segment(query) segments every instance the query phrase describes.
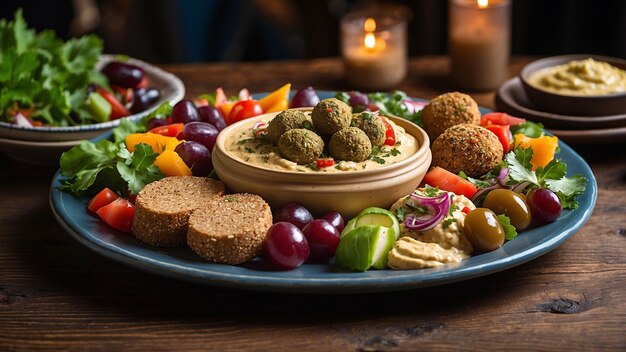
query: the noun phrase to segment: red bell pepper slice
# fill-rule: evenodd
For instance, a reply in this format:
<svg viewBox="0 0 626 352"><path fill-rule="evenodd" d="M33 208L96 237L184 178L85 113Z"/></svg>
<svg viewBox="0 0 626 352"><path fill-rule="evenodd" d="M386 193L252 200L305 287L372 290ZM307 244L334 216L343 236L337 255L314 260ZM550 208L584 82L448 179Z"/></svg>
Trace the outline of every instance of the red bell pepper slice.
<svg viewBox="0 0 626 352"><path fill-rule="evenodd" d="M510 149L512 138L509 125L488 125L484 127L489 130L497 136L499 140L503 147L503 153L507 153Z"/></svg>
<svg viewBox="0 0 626 352"><path fill-rule="evenodd" d="M151 133L159 134L164 136L171 137L178 137L179 133L183 131L184 127L184 123L176 123L172 124L166 125L156 127L148 131Z"/></svg>
<svg viewBox="0 0 626 352"><path fill-rule="evenodd" d="M386 129L385 134L385 140L384 144L388 146L392 146L396 144L396 138L394 129L384 116L380 116L381 119L384 124Z"/></svg>
<svg viewBox="0 0 626 352"><path fill-rule="evenodd" d="M110 120L113 120L130 115L130 112L115 98L113 94L101 87L97 87L98 93L107 100L110 104L112 109L111 111Z"/></svg>
<svg viewBox="0 0 626 352"><path fill-rule="evenodd" d="M440 167L435 167L424 176L423 182L431 186L460 195L464 195L465 197L470 198L478 191L478 188L471 182Z"/></svg>
<svg viewBox="0 0 626 352"><path fill-rule="evenodd" d="M333 158L320 158L316 160L316 166L321 169L322 168L330 167L334 165L335 163Z"/></svg>
<svg viewBox="0 0 626 352"><path fill-rule="evenodd" d="M505 113L499 112L491 112L493 113L488 113L481 116L481 126L496 125L508 125L515 126L520 125L526 121L525 119L512 116Z"/></svg>

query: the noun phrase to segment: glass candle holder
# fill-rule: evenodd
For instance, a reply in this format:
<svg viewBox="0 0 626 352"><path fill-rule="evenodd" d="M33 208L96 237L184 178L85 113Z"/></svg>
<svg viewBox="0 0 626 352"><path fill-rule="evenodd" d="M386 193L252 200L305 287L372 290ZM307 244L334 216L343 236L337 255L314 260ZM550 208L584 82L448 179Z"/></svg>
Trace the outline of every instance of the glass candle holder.
<svg viewBox="0 0 626 352"><path fill-rule="evenodd" d="M449 36L448 40L451 65L451 81L460 88L475 90L491 90L496 88L506 80L508 75L508 65L510 53L510 38L511 4L510 0L449 0Z"/></svg>
<svg viewBox="0 0 626 352"><path fill-rule="evenodd" d="M403 81L407 72L407 38L406 33L407 17L400 6L392 8L377 8L370 10L363 10L350 13L343 17L341 21L341 44L346 80L350 88L362 90L388 90L393 88Z"/></svg>

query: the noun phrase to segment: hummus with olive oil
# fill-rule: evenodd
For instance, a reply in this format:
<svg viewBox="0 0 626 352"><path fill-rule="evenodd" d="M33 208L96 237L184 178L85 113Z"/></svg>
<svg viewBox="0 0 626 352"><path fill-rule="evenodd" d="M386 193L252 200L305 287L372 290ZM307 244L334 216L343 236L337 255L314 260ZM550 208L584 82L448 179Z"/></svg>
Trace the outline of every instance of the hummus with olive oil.
<svg viewBox="0 0 626 352"><path fill-rule="evenodd" d="M450 263L456 263L468 258L474 249L462 232L463 223L466 215L462 210L466 207L471 210L475 209L475 205L468 198L448 192L451 199L450 211L442 221L431 229L424 231L414 231L407 229L403 221L400 222L401 236L388 255L388 266L393 269L419 269L435 267ZM412 201L410 197L406 196L397 201L390 209L396 215L402 214L409 209ZM415 191L422 195L425 189L419 189Z"/></svg>
<svg viewBox="0 0 626 352"><path fill-rule="evenodd" d="M585 96L595 96L612 94L626 91L626 71L620 69L605 62L598 61L588 58L588 59L577 61L572 61L566 64L546 68L538 71L529 77L529 84L539 89L562 95Z"/></svg>
<svg viewBox="0 0 626 352"><path fill-rule="evenodd" d="M396 138L396 144L392 146L372 147L372 153L368 159L362 162L342 161L335 160L335 164L329 167L318 168L315 162L307 165L300 165L282 157L277 147L266 139L255 137L253 127L257 120L244 124L230 134L225 143L225 148L228 153L235 158L252 165L273 170L296 172L314 172L331 173L375 169L399 162L406 159L417 152L419 145L415 137L409 134L401 127L387 119L394 130ZM260 121L267 123L271 120L270 116ZM306 114L310 119L310 113Z"/></svg>

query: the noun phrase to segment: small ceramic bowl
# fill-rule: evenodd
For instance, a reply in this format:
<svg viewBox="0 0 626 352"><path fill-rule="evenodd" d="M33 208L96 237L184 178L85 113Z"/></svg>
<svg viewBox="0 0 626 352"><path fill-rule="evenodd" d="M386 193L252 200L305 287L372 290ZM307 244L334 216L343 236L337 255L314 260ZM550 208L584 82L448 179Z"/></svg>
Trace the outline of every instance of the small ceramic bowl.
<svg viewBox="0 0 626 352"><path fill-rule="evenodd" d="M520 73L520 77L525 91L531 103L537 107L547 112L575 116L597 116L618 115L626 112L626 92L605 95L587 96L580 96L562 95L546 91L536 88L529 83L528 79L536 72L542 69L568 63L572 61L592 58L597 61L603 61L623 70L626 70L626 60L609 57L593 55L565 55L545 58L533 62L525 66Z"/></svg>
<svg viewBox="0 0 626 352"><path fill-rule="evenodd" d="M120 120L116 120L95 124L61 127L26 127L0 121L0 138L28 141L43 142L58 142L77 141L94 138L113 128L118 125ZM150 81L150 86L158 89L162 92L159 100L149 109L140 113L129 116L130 119L137 120L149 113L165 102L171 101L176 102L180 100L184 97L185 91L184 85L178 77L159 68L142 61L130 58L127 62L142 68L148 76ZM110 55L104 54L95 68L99 69L109 62L116 59L116 55Z"/></svg>
<svg viewBox="0 0 626 352"><path fill-rule="evenodd" d="M233 124L222 131L218 136L213 153L213 165L218 176L231 191L257 194L263 198L276 210L288 202L298 202L307 207L317 217L329 211L339 211L347 220L365 208L374 206L388 208L398 199L412 192L420 183L431 163L431 155L429 138L424 130L407 120L391 117L392 121L404 128L406 132L415 137L419 144L417 152L406 159L377 169L350 171L335 173L305 172L294 172L271 170L247 163L230 155L225 148L225 143L229 136L242 124L250 124L277 114L273 113L260 116Z"/></svg>

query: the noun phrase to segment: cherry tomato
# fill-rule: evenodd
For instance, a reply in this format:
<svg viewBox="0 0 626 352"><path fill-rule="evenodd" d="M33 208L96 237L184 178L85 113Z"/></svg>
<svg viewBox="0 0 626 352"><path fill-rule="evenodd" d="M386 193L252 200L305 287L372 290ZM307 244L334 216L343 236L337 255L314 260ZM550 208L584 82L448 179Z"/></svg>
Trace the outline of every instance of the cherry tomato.
<svg viewBox="0 0 626 352"><path fill-rule="evenodd" d="M112 120L118 119L122 117L129 116L130 112L115 98L113 94L101 87L97 87L98 93L103 97L110 103L112 108L110 118Z"/></svg>
<svg viewBox="0 0 626 352"><path fill-rule="evenodd" d="M481 120L481 126L496 125L507 125L516 126L521 124L525 122L525 119L521 118L514 117L505 113L499 112L493 112L482 115Z"/></svg>
<svg viewBox="0 0 626 352"><path fill-rule="evenodd" d="M488 125L484 127L489 130L497 136L499 140L503 147L503 152L506 154L510 149L512 138L509 125Z"/></svg>
<svg viewBox="0 0 626 352"><path fill-rule="evenodd" d="M244 100L236 103L232 108L229 115L228 123L231 124L248 118L262 114L263 111L257 100Z"/></svg>
<svg viewBox="0 0 626 352"><path fill-rule="evenodd" d="M103 221L113 228L126 233L131 233L132 224L135 212L135 206L124 198L119 198L109 204L98 209L96 213Z"/></svg>
<svg viewBox="0 0 626 352"><path fill-rule="evenodd" d="M120 197L117 194L108 188L105 188L96 195L88 202L87 207L88 210L94 213L101 208L109 204Z"/></svg>
<svg viewBox="0 0 626 352"><path fill-rule="evenodd" d="M175 124L171 124L157 127L149 130L149 132L162 135L164 136L173 137L178 137L179 133L183 131L184 127L184 123L173 123Z"/></svg>
<svg viewBox="0 0 626 352"><path fill-rule="evenodd" d="M384 144L390 146L392 146L396 144L396 139L395 132L393 128L386 118L382 116L380 116L386 128L385 136L385 140Z"/></svg>
<svg viewBox="0 0 626 352"><path fill-rule="evenodd" d="M318 168L324 168L329 167L334 165L335 163L333 158L321 158L316 160L316 164Z"/></svg>

